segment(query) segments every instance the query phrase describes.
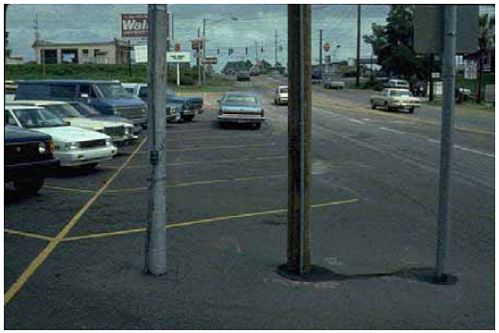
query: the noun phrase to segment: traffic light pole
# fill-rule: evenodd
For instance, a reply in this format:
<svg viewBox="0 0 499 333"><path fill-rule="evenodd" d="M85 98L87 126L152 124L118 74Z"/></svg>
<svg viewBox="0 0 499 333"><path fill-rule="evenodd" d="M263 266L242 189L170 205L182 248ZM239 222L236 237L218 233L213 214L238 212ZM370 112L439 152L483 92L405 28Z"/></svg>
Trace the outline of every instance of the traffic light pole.
<svg viewBox="0 0 499 333"><path fill-rule="evenodd" d="M167 5L148 5L148 20L149 24L148 35L148 84L149 88L148 105L148 135L150 154L150 162L152 169L150 179L148 213L146 235L145 258L145 272L154 275L160 275L166 273L167 269L166 236L167 209L166 204L166 125L165 111L166 95L166 81L167 77L166 64L167 34L166 25L168 21L167 16Z"/></svg>
<svg viewBox="0 0 499 333"><path fill-rule="evenodd" d="M289 74L288 78L289 94L288 135L288 235L287 258L287 271L292 274L296 274L301 276L310 272L311 268L310 239L310 201L311 193L310 189L311 179L311 123L312 119L311 106L312 99L311 88L311 5L288 5L288 48Z"/></svg>

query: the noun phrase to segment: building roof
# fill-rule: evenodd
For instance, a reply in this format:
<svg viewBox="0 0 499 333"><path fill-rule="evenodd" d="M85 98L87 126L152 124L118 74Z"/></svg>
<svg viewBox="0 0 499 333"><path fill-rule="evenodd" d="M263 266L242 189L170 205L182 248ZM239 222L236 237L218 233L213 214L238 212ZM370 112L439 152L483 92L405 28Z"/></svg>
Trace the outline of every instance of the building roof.
<svg viewBox="0 0 499 333"><path fill-rule="evenodd" d="M122 47L127 47L132 48L132 45L120 39L115 38L113 41L89 42L55 42L44 40L35 40L32 46L33 48L38 47L58 47L79 46L88 46L90 45L95 46L112 45L117 44Z"/></svg>

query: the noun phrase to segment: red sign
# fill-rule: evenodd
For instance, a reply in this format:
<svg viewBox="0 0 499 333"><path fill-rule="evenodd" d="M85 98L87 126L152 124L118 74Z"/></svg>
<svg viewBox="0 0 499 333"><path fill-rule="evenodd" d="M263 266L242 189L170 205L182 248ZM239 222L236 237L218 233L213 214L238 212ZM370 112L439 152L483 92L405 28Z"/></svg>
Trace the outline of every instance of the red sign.
<svg viewBox="0 0 499 333"><path fill-rule="evenodd" d="M176 43L175 46L175 52L180 52L181 51L181 47L180 43Z"/></svg>
<svg viewBox="0 0 499 333"><path fill-rule="evenodd" d="M147 14L121 14L121 23L122 37L147 37L148 25L147 18Z"/></svg>
<svg viewBox="0 0 499 333"><path fill-rule="evenodd" d="M324 51L328 52L330 49L330 45L329 43L325 43L323 46Z"/></svg>

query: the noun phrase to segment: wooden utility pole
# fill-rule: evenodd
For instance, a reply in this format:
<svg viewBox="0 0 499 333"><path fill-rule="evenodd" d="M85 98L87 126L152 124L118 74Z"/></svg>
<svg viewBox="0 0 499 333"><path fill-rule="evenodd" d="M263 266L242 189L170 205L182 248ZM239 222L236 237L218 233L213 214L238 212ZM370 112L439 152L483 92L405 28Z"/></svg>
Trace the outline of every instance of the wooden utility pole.
<svg viewBox="0 0 499 333"><path fill-rule="evenodd" d="M323 55L322 51L323 47L322 43L324 42L322 41L323 35L323 31L324 30L320 29L319 34L319 56L320 68L321 78L322 80L323 66Z"/></svg>
<svg viewBox="0 0 499 333"><path fill-rule="evenodd" d="M145 263L145 272L155 275L160 275L166 273L167 269L166 240L166 223L167 219L166 192L166 124L165 112L166 94L166 84L167 74L166 67L167 33L166 25L168 21L167 16L167 5L148 5L148 20L149 24L148 35L148 84L149 88L148 101L148 136L150 151L150 163L152 167L150 178L148 214L146 236Z"/></svg>
<svg viewBox="0 0 499 333"><path fill-rule="evenodd" d="M288 5L288 54L289 72L288 81L289 91L288 136L288 227L287 268L290 273L303 275L310 272L311 266L310 239L310 200L311 194L310 190L311 178L311 138L312 107L311 78L311 5Z"/></svg>
<svg viewBox="0 0 499 333"><path fill-rule="evenodd" d="M360 84L360 49L361 29L361 4L357 5L357 49L356 60L357 58L356 65L356 87L359 88Z"/></svg>

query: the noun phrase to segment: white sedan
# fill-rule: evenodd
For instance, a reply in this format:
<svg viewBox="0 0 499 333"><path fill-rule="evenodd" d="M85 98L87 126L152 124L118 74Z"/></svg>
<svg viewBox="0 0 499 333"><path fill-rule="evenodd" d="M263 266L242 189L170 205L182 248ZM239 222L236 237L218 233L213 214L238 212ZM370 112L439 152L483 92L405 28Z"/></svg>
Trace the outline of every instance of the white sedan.
<svg viewBox="0 0 499 333"><path fill-rule="evenodd" d="M133 125L129 123L113 121L95 120L83 117L73 106L66 102L60 101L36 100L17 100L7 104L14 105L19 105L43 107L60 118L71 123L72 126L78 127L89 130L97 131L109 135L112 139L114 144L121 146L134 139L133 130Z"/></svg>
<svg viewBox="0 0 499 333"><path fill-rule="evenodd" d="M66 122L43 108L18 105L6 105L5 110L5 123L16 126L37 131L48 134L52 137L55 145L54 156L59 159L61 166L85 166L93 169L100 162L111 158L117 153L118 149L113 145L111 137L101 133L71 126Z"/></svg>

